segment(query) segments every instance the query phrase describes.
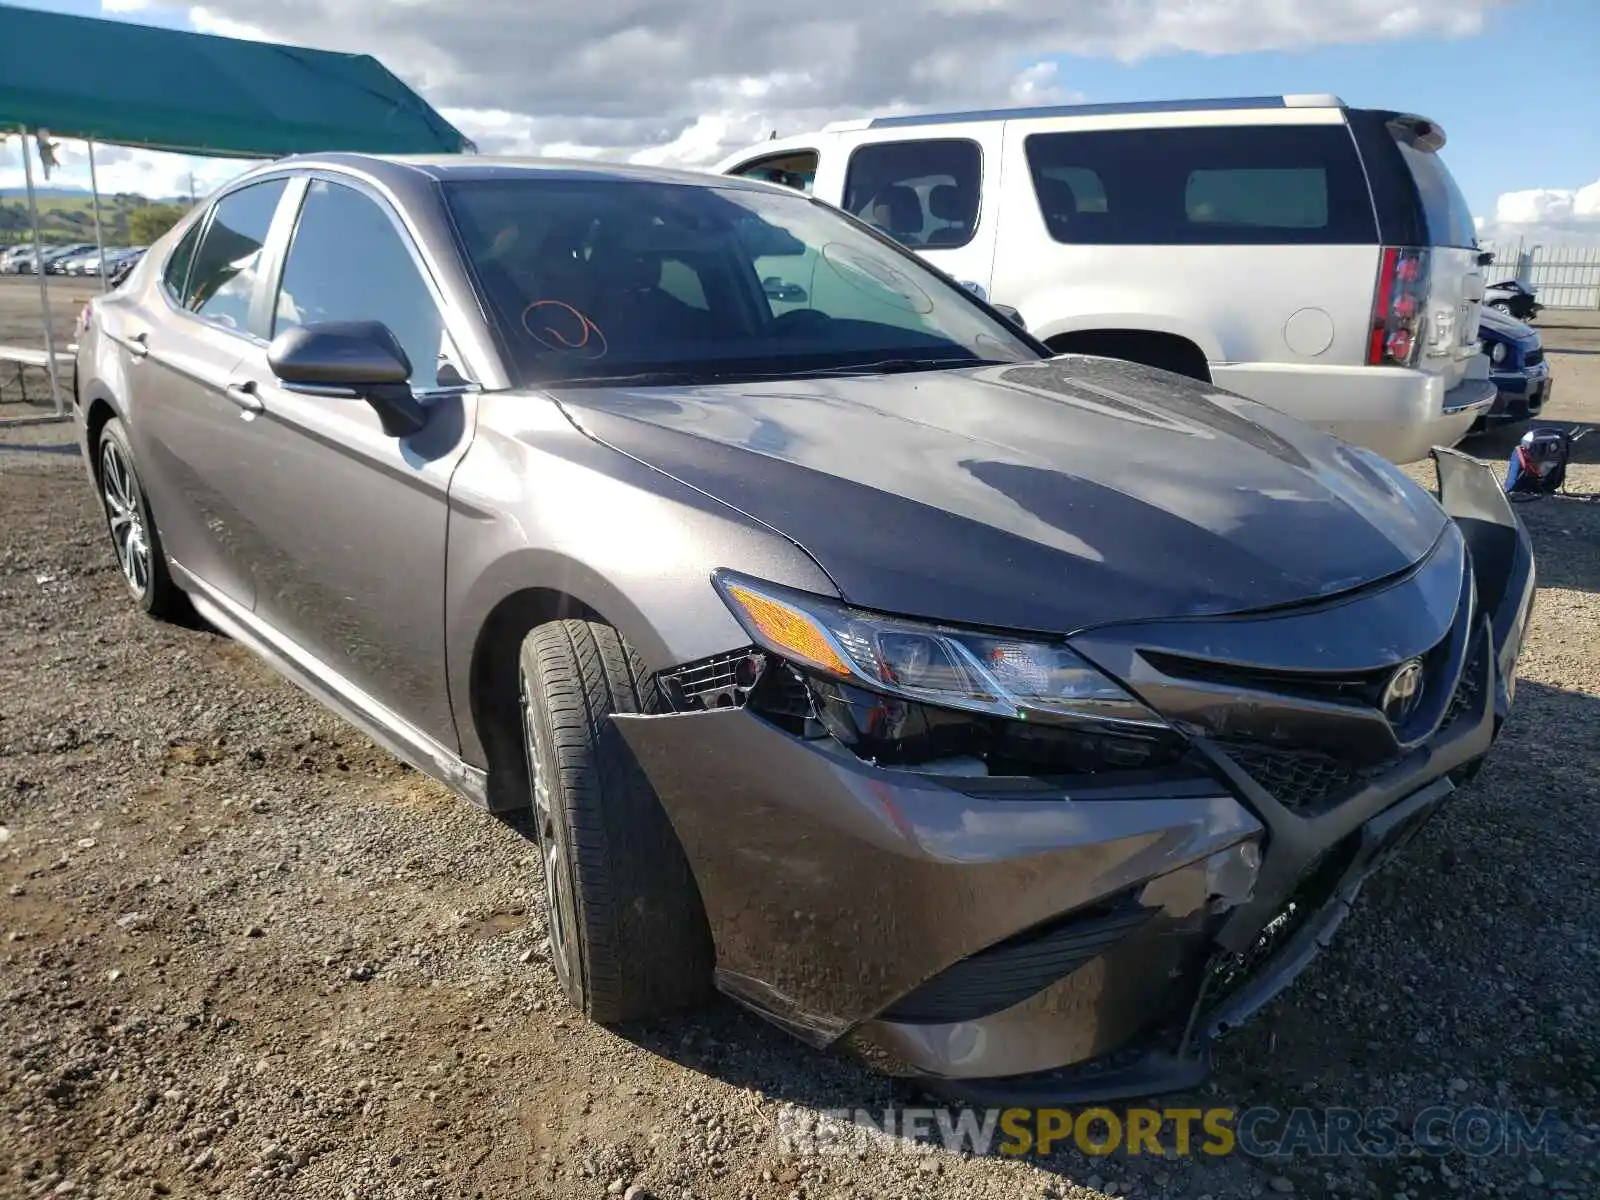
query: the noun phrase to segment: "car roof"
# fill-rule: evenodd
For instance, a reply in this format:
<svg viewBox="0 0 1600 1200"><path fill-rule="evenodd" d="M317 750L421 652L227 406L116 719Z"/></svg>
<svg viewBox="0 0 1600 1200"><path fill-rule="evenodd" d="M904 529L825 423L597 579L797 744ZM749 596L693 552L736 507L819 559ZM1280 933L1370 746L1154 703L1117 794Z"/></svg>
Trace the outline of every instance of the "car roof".
<svg viewBox="0 0 1600 1200"><path fill-rule="evenodd" d="M733 187L767 191L771 187L762 183L716 175L707 171L661 167L578 158L555 158L478 155L377 155L340 152L336 153L296 155L264 164L259 170L290 168L343 168L364 172L396 184L422 177L438 181L472 181L526 178L672 183L706 187Z"/></svg>
<svg viewBox="0 0 1600 1200"><path fill-rule="evenodd" d="M823 132L838 132L923 125L1061 117L1076 117L1274 109L1345 108L1344 101L1332 94L1289 94L1287 95L1025 107L887 116L835 122L824 127Z"/></svg>

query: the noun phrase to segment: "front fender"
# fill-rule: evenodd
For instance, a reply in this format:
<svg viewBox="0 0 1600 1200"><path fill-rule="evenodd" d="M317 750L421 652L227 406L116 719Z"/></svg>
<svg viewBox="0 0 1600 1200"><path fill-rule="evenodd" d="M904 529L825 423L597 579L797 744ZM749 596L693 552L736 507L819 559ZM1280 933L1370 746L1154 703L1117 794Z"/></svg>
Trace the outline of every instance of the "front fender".
<svg viewBox="0 0 1600 1200"><path fill-rule="evenodd" d="M470 720L474 658L481 634L498 606L515 594L535 590L567 595L617 628L654 671L746 646L750 639L717 596L709 580L714 569L725 567L822 595L837 596L837 589L818 565L794 543L732 508L582 433L548 398L492 393L481 398L478 434L452 479L447 557L446 631L449 683L464 759L484 763L482 740Z"/></svg>

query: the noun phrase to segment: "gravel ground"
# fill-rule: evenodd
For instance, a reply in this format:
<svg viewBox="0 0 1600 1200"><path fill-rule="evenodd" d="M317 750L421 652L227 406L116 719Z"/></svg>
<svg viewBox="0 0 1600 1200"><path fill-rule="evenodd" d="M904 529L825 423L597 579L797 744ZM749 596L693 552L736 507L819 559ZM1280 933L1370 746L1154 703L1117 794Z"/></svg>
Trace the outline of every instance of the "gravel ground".
<svg viewBox="0 0 1600 1200"><path fill-rule="evenodd" d="M1201 1094L1164 1105L1392 1107L1402 1123L1433 1104L1556 1111L1566 1136L1559 1152L1534 1157L1090 1158L1075 1152L1025 1160L944 1152L805 1157L785 1154L778 1134L817 1109L923 1102L846 1060L813 1053L728 1004L648 1028L602 1031L564 1009L546 956L531 844L391 758L218 634L143 620L125 600L68 426L0 428L0 1125L0 1196L607 1197L636 1185L661 1198L1004 1197L1339 1195L1369 1197L1600 1195L1595 1093L1600 1042L1600 853L1600 504L1558 497L1522 509L1539 546L1542 589L1516 713L1489 768L1366 894L1334 946L1283 998L1220 1049L1217 1073ZM1553 419L1600 423L1600 316L1551 316L1545 327L1559 385ZM1600 492L1600 435L1581 444L1570 487ZM0 341L6 304L35 294L0 286ZM1466 446L1503 460L1506 437Z"/></svg>

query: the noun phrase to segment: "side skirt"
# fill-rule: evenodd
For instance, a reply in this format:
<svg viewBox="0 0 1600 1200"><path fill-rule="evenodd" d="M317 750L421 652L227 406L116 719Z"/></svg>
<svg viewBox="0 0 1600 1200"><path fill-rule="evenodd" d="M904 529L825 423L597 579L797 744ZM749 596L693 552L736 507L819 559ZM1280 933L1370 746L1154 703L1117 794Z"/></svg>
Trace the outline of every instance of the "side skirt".
<svg viewBox="0 0 1600 1200"><path fill-rule="evenodd" d="M487 773L463 761L458 755L357 688L324 663L268 627L240 605L221 594L169 557L169 569L201 617L255 653L277 672L344 718L394 755L480 807L488 808Z"/></svg>

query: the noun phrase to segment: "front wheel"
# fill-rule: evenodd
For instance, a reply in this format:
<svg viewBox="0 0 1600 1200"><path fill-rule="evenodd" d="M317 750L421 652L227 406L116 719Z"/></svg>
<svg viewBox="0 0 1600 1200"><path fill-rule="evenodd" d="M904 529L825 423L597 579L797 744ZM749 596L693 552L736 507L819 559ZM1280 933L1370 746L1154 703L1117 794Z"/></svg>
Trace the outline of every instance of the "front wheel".
<svg viewBox="0 0 1600 1200"><path fill-rule="evenodd" d="M612 714L655 711L656 689L635 652L610 625L564 619L536 627L524 638L519 658L519 685L534 834L542 857L546 917L553 967L568 1000L592 1019L604 1024L646 1018L703 1001L711 992L712 944L698 891L684 852L649 782L611 719Z"/></svg>

